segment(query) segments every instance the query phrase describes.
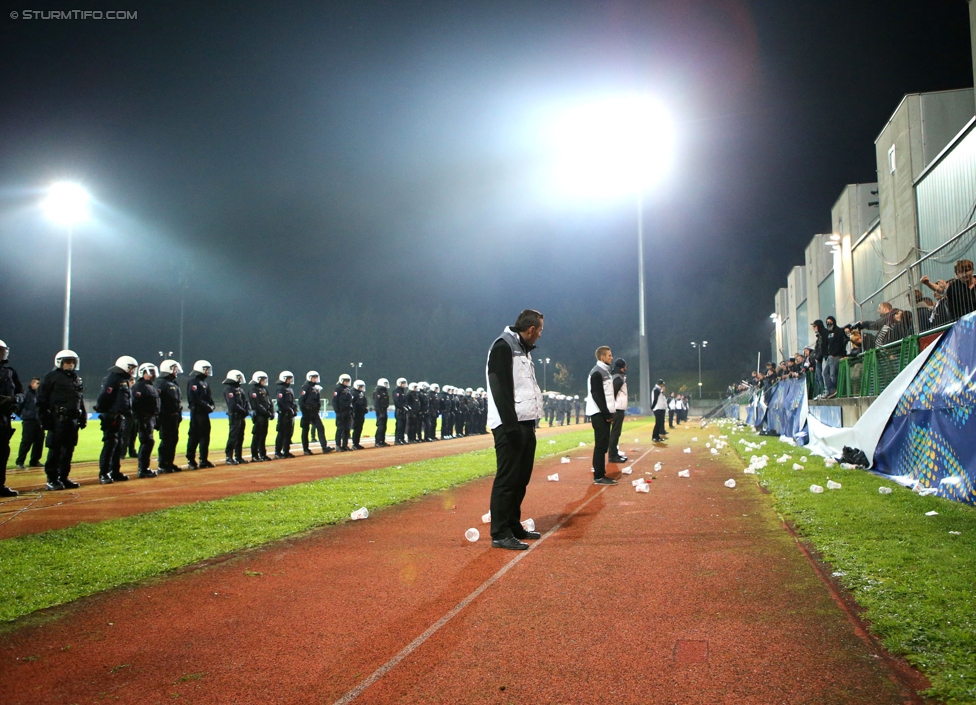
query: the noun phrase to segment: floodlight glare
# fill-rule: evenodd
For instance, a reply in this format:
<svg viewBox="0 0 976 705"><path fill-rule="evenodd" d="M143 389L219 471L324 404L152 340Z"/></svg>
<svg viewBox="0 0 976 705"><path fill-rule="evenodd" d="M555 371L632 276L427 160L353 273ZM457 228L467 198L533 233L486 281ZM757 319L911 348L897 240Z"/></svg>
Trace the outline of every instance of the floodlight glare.
<svg viewBox="0 0 976 705"><path fill-rule="evenodd" d="M53 221L61 225L70 226L84 220L88 217L88 205L90 198L89 194L79 184L68 182L57 182L50 187L47 197L43 203L44 210Z"/></svg>
<svg viewBox="0 0 976 705"><path fill-rule="evenodd" d="M577 106L564 112L553 126L551 135L559 145L560 162L557 172L567 193L585 197L613 197L651 189L667 173L673 157L674 127L670 116L661 104L647 96L626 95Z"/></svg>

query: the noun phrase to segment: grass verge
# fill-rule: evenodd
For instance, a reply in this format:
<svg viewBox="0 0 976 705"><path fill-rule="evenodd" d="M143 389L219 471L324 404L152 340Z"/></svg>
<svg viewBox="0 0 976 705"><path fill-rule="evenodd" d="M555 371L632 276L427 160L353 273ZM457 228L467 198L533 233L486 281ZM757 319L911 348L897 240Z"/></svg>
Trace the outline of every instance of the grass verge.
<svg viewBox="0 0 976 705"><path fill-rule="evenodd" d="M758 471L759 482L772 493L777 511L833 566L834 577L853 594L873 632L890 652L903 656L929 678L933 687L924 695L949 703L976 703L976 580L976 508L931 496L923 497L871 472L827 467L822 459L774 438L762 438L750 431L744 433L728 432L734 446L746 465L752 455L768 455L770 464ZM842 484L842 489L816 494L809 491L812 484L826 487L828 478ZM753 443L767 441L760 450L747 450L740 438ZM892 487L892 495L878 494L881 486ZM781 464L775 461L785 453L793 457ZM803 470L793 470L794 462L803 466Z"/></svg>
<svg viewBox="0 0 976 705"><path fill-rule="evenodd" d="M176 507L155 512L0 541L0 620L6 621L91 594L124 585L237 550L254 547L284 537L347 519L351 511L364 505L372 511L495 473L494 451L490 449L324 479L266 491ZM580 430L542 441L537 449L537 459L577 448L580 441L592 441L592 431Z"/></svg>

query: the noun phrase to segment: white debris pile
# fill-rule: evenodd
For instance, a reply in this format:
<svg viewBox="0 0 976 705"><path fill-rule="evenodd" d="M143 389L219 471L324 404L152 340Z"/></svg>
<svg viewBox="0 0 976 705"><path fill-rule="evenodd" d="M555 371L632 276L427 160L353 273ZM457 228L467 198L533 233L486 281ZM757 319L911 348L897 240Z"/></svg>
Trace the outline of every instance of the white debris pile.
<svg viewBox="0 0 976 705"><path fill-rule="evenodd" d="M777 463L782 464L792 459L792 456L791 456L787 454L783 454L783 455L776 459Z"/></svg>

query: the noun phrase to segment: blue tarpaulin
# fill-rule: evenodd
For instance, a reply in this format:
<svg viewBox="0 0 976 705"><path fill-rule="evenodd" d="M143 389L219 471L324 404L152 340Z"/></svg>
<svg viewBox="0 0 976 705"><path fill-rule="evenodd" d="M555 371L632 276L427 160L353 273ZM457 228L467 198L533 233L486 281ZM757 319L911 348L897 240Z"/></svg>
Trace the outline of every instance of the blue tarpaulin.
<svg viewBox="0 0 976 705"><path fill-rule="evenodd" d="M779 380L771 389L764 417L760 418L758 426L760 432L790 437L800 442L806 437L807 397L806 382L804 378Z"/></svg>

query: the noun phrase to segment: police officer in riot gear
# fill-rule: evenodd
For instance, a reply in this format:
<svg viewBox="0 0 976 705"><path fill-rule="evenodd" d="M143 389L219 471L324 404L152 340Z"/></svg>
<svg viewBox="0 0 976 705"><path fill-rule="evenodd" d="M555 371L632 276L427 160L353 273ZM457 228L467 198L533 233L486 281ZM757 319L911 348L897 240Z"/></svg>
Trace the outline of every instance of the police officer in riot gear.
<svg viewBox="0 0 976 705"><path fill-rule="evenodd" d="M258 371L252 376L250 394L250 400L251 413L253 421L252 426L251 461L256 462L270 461L266 449L266 442L270 420L274 418L274 411L273 404L267 389L268 375L262 371Z"/></svg>
<svg viewBox="0 0 976 705"><path fill-rule="evenodd" d="M453 420L454 416L451 396L452 385L444 385L438 395L438 404L441 416L441 440L451 439L453 430Z"/></svg>
<svg viewBox="0 0 976 705"><path fill-rule="evenodd" d="M294 420L298 413L294 392L292 386L295 377L290 371L286 370L280 373L276 393L278 412L277 431L275 449L275 458L279 459L295 457L290 451L294 426Z"/></svg>
<svg viewBox="0 0 976 705"><path fill-rule="evenodd" d="M384 447L388 445L385 441L389 401L389 381L385 378L380 378L373 393L373 406L376 417L376 422L375 447Z"/></svg>
<svg viewBox="0 0 976 705"><path fill-rule="evenodd" d="M429 394L428 396L429 384L424 381L417 384L417 401L418 405L417 414L417 425L416 440L426 442L430 440L429 433Z"/></svg>
<svg viewBox="0 0 976 705"><path fill-rule="evenodd" d="M42 427L47 433L48 456L45 465L48 490L74 489L81 486L69 479L72 456L78 441L78 431L87 425L87 412L85 408L83 394L83 382L76 372L79 366L79 356L71 350L62 350L54 357L55 368L44 377L39 388L38 397L38 412Z"/></svg>
<svg viewBox="0 0 976 705"><path fill-rule="evenodd" d="M299 399L299 405L302 415L301 421L303 450L305 455L313 455L309 447L309 428L313 427L317 430L319 442L323 454L331 452L335 449L328 446L320 414L321 406L321 394L322 388L319 382L319 375L315 370L307 372L306 383L301 389Z"/></svg>
<svg viewBox="0 0 976 705"><path fill-rule="evenodd" d="M353 418L353 396L349 389L352 380L349 374L342 374L339 378L333 394L332 403L333 410L336 414L336 434L335 439L336 449L342 452L351 450L349 444Z"/></svg>
<svg viewBox="0 0 976 705"><path fill-rule="evenodd" d="M0 497L16 497L19 493L6 486L6 467L10 454L10 442L14 432L12 421L12 415L15 409L18 395L23 394L24 390L16 371L8 363L9 350L6 344L0 339Z"/></svg>
<svg viewBox="0 0 976 705"><path fill-rule="evenodd" d="M233 369L228 372L224 382L224 399L227 406L227 413L229 424L228 440L225 449L225 461L227 465L240 465L249 462L242 458L244 436L246 428L246 419L251 411L247 396L241 386L245 381L245 376L241 371Z"/></svg>
<svg viewBox="0 0 976 705"><path fill-rule="evenodd" d="M130 478L120 471L121 460L126 448L124 429L125 421L132 418L132 402L130 382L138 367L137 361L130 356L120 356L103 381L100 394L96 402L95 410L99 415L103 437L103 446L99 461L99 483L110 484L116 481L126 481Z"/></svg>
<svg viewBox="0 0 976 705"><path fill-rule="evenodd" d="M409 384L406 399L407 443L415 443L419 441L418 436L419 402L418 383L414 382Z"/></svg>
<svg viewBox="0 0 976 705"><path fill-rule="evenodd" d="M155 445L154 433L156 428L158 415L161 409L159 394L154 384L158 374L158 369L153 363L144 363L138 369L138 378L132 388L132 404L133 416L132 421L138 432L139 446L137 457L138 461L138 478L154 478L157 474L150 468L152 451Z"/></svg>
<svg viewBox="0 0 976 705"><path fill-rule="evenodd" d="M187 398L190 411L190 425L186 455L188 462L188 469L193 470L200 468L211 468L215 467L209 460L209 446L211 429L210 414L214 411L215 406L207 379L212 373L212 366L207 360L198 360L194 365L190 378L187 384ZM200 460L199 466L195 461L198 448Z"/></svg>
<svg viewBox="0 0 976 705"><path fill-rule="evenodd" d="M395 445L402 445L406 443L405 436L407 429L407 395L408 391L407 386L407 380L403 377L397 379L397 387L394 391L395 423Z"/></svg>
<svg viewBox="0 0 976 705"><path fill-rule="evenodd" d="M174 464L183 409L182 400L182 391L176 380L178 375L183 372L181 365L173 359L166 359L160 365L160 374L156 381L156 388L159 395L160 409L158 416L159 444L157 462L159 475L182 471L180 467Z"/></svg>
<svg viewBox="0 0 976 705"><path fill-rule="evenodd" d="M437 421L440 411L439 393L440 387L436 382L429 385L428 400L429 436L428 440L435 441L439 440L436 433Z"/></svg>
<svg viewBox="0 0 976 705"><path fill-rule="evenodd" d="M369 401L365 392L365 383L361 380L356 380L352 386L352 394L353 398L352 407L352 448L359 450L365 449L360 443L366 413L368 412Z"/></svg>

